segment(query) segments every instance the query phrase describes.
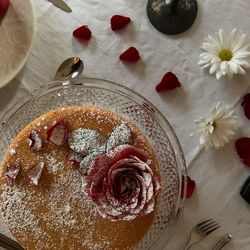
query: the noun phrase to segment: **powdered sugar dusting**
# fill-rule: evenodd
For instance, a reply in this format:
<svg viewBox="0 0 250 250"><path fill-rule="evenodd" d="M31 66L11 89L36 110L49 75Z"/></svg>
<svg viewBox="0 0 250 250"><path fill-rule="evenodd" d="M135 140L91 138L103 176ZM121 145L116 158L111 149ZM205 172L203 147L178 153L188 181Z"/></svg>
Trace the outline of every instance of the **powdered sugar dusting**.
<svg viewBox="0 0 250 250"><path fill-rule="evenodd" d="M145 234L152 222L153 216L149 215L144 218L129 222L122 221L114 223L101 218L94 204L82 191L81 176L77 168L72 168L67 160L69 149L67 144L60 146L44 142L43 148L38 152L31 151L28 147L27 142L27 137L32 129L37 129L45 139L47 129L50 128L54 121L59 121L63 119L67 121L69 132L82 127L88 129L95 130L103 136L107 138L114 127L122 123L127 123L124 119L111 112L91 107L67 107L64 109L60 109L52 111L37 119L27 126L15 139L11 146L17 152L12 155L10 151L7 151L6 161L1 164L4 170L9 160L13 162L20 159L21 169L17 181L10 185L6 180L5 176L0 176L0 205L5 223L10 229L14 236L24 245L26 250L33 249L73 249L99 250L112 249L129 249L137 244ZM27 174L27 167L29 163L34 164L39 161L43 161L45 165L41 179L38 186L30 184ZM136 132L132 137L132 144L139 147L141 146L148 152L148 145L141 134ZM137 131L132 124L128 124L132 131ZM24 144L26 148L22 149Z"/></svg>
<svg viewBox="0 0 250 250"><path fill-rule="evenodd" d="M57 174L58 171L64 167L62 162L58 162L51 154L46 154L45 157L48 162L48 164L47 168L49 172L53 174Z"/></svg>
<svg viewBox="0 0 250 250"><path fill-rule="evenodd" d="M108 151L115 147L116 146L123 144L130 144L131 140L132 133L131 130L126 124L122 123L121 124L115 127L111 133L108 139L107 144L107 148L106 150Z"/></svg>
<svg viewBox="0 0 250 250"><path fill-rule="evenodd" d="M12 156L16 154L16 152L14 148L10 148L10 155Z"/></svg>
<svg viewBox="0 0 250 250"><path fill-rule="evenodd" d="M10 186L4 183L3 187L3 192L1 196L3 212L2 214L4 218L8 223L9 229L18 232L22 232L22 236L24 240L28 240L28 238L31 232L33 233L34 240L36 240L38 245L43 246L44 242L40 239L47 237L48 238L47 243L49 243L49 237L42 229L39 225L40 220L38 216L37 217L29 206L29 202L32 197L33 193L26 190L23 186L18 185ZM46 241L45 246L46 248Z"/></svg>
<svg viewBox="0 0 250 250"><path fill-rule="evenodd" d="M82 193L80 175L77 170L73 170L68 168L51 156L47 155L48 164L49 174L54 176L54 180L49 187L42 191L37 192L35 189L26 188L28 186L20 184L11 186L5 183L2 188L1 200L3 201L2 208L3 212L3 216L10 229L16 232L22 232L22 239L26 241L32 234L36 243L36 249L59 249L58 245L54 245L55 241L51 240L41 225L46 225L46 231L57 230L61 235L60 242L55 243L60 245L61 250L65 245L72 229L77 233L72 236L77 246L81 245L88 249L108 249L110 242L103 235L96 241L96 236L95 219L98 215L96 209L90 199ZM85 230L88 228L86 238L79 237L77 232ZM43 204L38 214L39 204ZM61 174L58 169L63 170ZM55 179L54 173L58 175ZM31 246L26 249L32 249Z"/></svg>

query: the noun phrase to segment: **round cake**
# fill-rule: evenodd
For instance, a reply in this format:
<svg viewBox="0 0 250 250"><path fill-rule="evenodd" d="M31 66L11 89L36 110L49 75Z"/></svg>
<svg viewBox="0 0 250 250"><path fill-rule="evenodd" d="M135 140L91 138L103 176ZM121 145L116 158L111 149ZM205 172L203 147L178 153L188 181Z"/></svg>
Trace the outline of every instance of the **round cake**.
<svg viewBox="0 0 250 250"><path fill-rule="evenodd" d="M34 120L18 133L7 150L1 165L0 174L0 203L3 219L17 241L26 249L75 249L133 249L147 232L154 219L157 194L160 188L157 160L147 139L134 124L128 122L118 115L110 111L90 106L71 106L51 111Z"/></svg>

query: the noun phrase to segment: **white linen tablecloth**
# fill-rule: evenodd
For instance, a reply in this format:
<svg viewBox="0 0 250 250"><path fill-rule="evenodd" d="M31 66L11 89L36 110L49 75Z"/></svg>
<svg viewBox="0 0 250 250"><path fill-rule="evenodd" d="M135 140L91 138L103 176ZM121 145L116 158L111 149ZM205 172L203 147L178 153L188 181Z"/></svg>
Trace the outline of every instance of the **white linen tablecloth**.
<svg viewBox="0 0 250 250"><path fill-rule="evenodd" d="M189 133L197 129L196 124L192 121L202 116L208 114L219 100L223 106L232 105L238 118L239 131L235 139L241 136L250 136L250 121L245 118L240 103L242 96L250 90L249 74L234 77L230 82L226 77L218 81L206 71L202 71L197 65L201 43L206 35L212 34L222 28L229 31L233 28L237 28L248 34L250 39L250 0L244 0L198 0L199 8L197 19L192 27L185 33L173 36L164 35L155 30L149 22L145 10L147 1L117 0L102 1L94 0L65 0L72 8L73 12L69 14L62 11L45 0L35 0L37 23L37 35L31 56L20 74L7 86L0 90L0 117L7 111L9 107L20 100L27 94L38 87L46 84L52 80L59 64L65 59L72 56L80 56L85 63L84 76L108 79L122 84L140 93L153 103L165 116L173 127L181 143L185 155L189 175L197 182L196 190L193 196L186 201L184 213L171 240L165 249L174 250L182 249L187 240L190 229L198 222L208 218L214 218L222 227L192 249L209 249L225 233L233 234L233 239L224 249L246 250L250 248L250 206L239 195L240 188L245 180L250 174L250 169L244 166L240 161L234 147L234 140L223 148L219 150L200 150L198 138L189 137ZM182 87L172 92L159 94L154 90L156 85L167 71L172 71L179 77ZM119 54L131 46L135 46L141 54L141 61L134 65L128 65L119 61ZM131 16L132 23L120 32L114 33L110 28L110 17L115 14ZM88 44L79 43L72 36L72 31L82 25L88 25L94 35ZM0 220L0 232L7 231Z"/></svg>

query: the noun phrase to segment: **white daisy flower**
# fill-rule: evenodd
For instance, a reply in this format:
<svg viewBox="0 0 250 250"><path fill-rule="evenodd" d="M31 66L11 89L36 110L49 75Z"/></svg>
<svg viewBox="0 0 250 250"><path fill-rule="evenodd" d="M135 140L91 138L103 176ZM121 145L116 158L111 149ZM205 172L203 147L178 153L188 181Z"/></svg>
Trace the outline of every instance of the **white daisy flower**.
<svg viewBox="0 0 250 250"><path fill-rule="evenodd" d="M205 51L200 54L200 59L198 64L203 68L210 67L209 74L216 74L216 78L219 79L226 74L230 80L234 74L244 74L247 72L244 70L250 67L250 44L246 42L247 38L247 35L234 29L229 34L225 33L221 28L216 35L216 37L208 36L202 44L201 48Z"/></svg>
<svg viewBox="0 0 250 250"><path fill-rule="evenodd" d="M210 117L204 118L203 117L195 121L199 125L199 129L196 133L191 133L190 136L195 136L195 135L200 137L200 144L206 147L206 149L210 147L218 148L222 147L232 139L235 134L237 127L237 121L235 116L232 115L233 111L229 108L224 108L220 107L220 103L218 103L213 109L210 115Z"/></svg>

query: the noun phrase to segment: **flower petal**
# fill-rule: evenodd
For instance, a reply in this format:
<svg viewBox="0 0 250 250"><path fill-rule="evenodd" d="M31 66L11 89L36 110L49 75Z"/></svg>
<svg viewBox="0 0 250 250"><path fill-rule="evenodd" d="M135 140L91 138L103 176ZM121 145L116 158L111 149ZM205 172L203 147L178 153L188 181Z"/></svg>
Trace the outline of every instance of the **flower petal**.
<svg viewBox="0 0 250 250"><path fill-rule="evenodd" d="M235 143L235 145L236 149L241 161L249 167L250 167L250 138L246 137L242 137L244 138L239 138Z"/></svg>
<svg viewBox="0 0 250 250"><path fill-rule="evenodd" d="M231 108L222 108L219 102L212 110L210 116L207 118L201 118L198 123L199 129L197 133L194 133L194 135L198 135L200 137L199 140L200 144L205 146L205 148L211 147L218 148L224 146L235 135L235 132L237 128L237 120L235 116L233 116L233 112Z"/></svg>

